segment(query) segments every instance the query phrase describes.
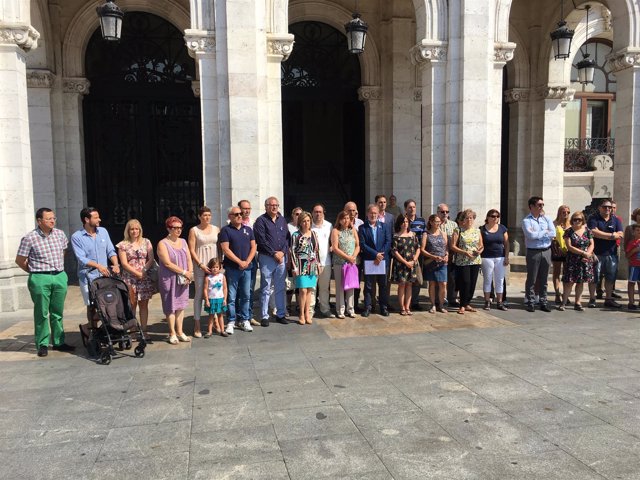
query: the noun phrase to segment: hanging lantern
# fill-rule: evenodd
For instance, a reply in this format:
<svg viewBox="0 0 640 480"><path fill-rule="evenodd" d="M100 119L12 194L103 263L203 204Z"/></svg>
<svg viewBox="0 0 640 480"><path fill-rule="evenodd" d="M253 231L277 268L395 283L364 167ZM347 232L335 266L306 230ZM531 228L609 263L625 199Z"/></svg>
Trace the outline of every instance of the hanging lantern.
<svg viewBox="0 0 640 480"><path fill-rule="evenodd" d="M589 17L590 5L586 5L585 8L587 13L586 20L586 32L585 49L586 51L583 56L583 60L577 63L576 68L577 66L579 81L582 85L593 84L594 77L595 71L595 61L589 58L591 56L588 52L588 43L587 45L589 30Z"/></svg>
<svg viewBox="0 0 640 480"><path fill-rule="evenodd" d="M352 20L345 25L345 32L346 30L348 48L349 52L355 54L361 54L364 50L368 28L367 23L360 19L360 13L353 13Z"/></svg>
<svg viewBox="0 0 640 480"><path fill-rule="evenodd" d="M566 23L564 20L564 0L562 0L561 7L561 17L557 27L554 31L550 33L554 54L554 59L565 59L570 57L571 42L574 35L574 31L567 28Z"/></svg>
<svg viewBox="0 0 640 480"><path fill-rule="evenodd" d="M120 8L115 4L113 0L106 0L104 5L97 7L96 9L100 22L101 30L103 39L109 41L118 41L121 37L121 31L124 14Z"/></svg>

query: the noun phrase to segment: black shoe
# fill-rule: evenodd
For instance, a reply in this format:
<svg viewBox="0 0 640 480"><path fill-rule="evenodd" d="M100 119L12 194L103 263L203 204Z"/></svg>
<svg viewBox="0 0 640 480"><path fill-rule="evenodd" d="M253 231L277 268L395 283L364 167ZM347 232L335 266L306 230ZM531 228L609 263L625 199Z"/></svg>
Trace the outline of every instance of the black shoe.
<svg viewBox="0 0 640 480"><path fill-rule="evenodd" d="M612 292L611 297L615 299L620 299L623 297L618 294L614 292Z"/></svg>
<svg viewBox="0 0 640 480"><path fill-rule="evenodd" d="M526 311L531 312L535 312L535 308L533 304L532 303L528 303L527 305L526 303Z"/></svg>
<svg viewBox="0 0 640 480"><path fill-rule="evenodd" d="M268 327L269 325L269 319L267 318L261 320L260 325L263 327Z"/></svg>
<svg viewBox="0 0 640 480"><path fill-rule="evenodd" d="M590 299L588 303L588 308L595 308L597 307L596 300L597 299Z"/></svg>
<svg viewBox="0 0 640 480"><path fill-rule="evenodd" d="M638 306L637 306L633 303L629 303L628 306L628 310L630 310L634 311L638 310Z"/></svg>
<svg viewBox="0 0 640 480"><path fill-rule="evenodd" d="M284 317L276 317L276 321L281 324L287 325L289 323L286 317L282 316Z"/></svg>
<svg viewBox="0 0 640 480"><path fill-rule="evenodd" d="M610 300L605 300L604 305L606 307L610 308L614 308L618 309L621 308L621 305L617 302L614 300L608 299Z"/></svg>
<svg viewBox="0 0 640 480"><path fill-rule="evenodd" d="M382 309L381 310L381 315L385 317L388 317L390 314L388 310L389 309L384 308Z"/></svg>
<svg viewBox="0 0 640 480"><path fill-rule="evenodd" d="M547 303L542 303L540 307L540 310L547 313L551 312L551 310L548 305Z"/></svg>
<svg viewBox="0 0 640 480"><path fill-rule="evenodd" d="M362 311L361 316L367 318L365 317L369 317L370 313L370 310L368 309L366 309Z"/></svg>
<svg viewBox="0 0 640 480"><path fill-rule="evenodd" d="M42 346L38 348L37 355L39 357L46 357L48 354L48 347L46 346Z"/></svg>
<svg viewBox="0 0 640 480"><path fill-rule="evenodd" d="M55 345L51 348L55 351L67 352L71 352L75 351L76 347L64 343L60 345Z"/></svg>

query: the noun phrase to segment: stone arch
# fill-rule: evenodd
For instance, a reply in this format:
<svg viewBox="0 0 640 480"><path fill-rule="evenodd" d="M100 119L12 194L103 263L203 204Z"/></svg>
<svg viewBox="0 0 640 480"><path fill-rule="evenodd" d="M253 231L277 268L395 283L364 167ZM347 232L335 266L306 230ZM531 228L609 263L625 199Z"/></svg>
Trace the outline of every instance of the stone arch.
<svg viewBox="0 0 640 480"><path fill-rule="evenodd" d="M509 35L510 31L509 26L509 17L512 0L496 0L495 19L495 40L493 41L503 43L509 42ZM515 42L519 44L522 42Z"/></svg>
<svg viewBox="0 0 640 480"><path fill-rule="evenodd" d="M31 50L27 55L27 68L55 70L51 24L48 8L45 1L41 0L31 0L30 5L31 18L30 23L40 34L38 41L38 48Z"/></svg>
<svg viewBox="0 0 640 480"><path fill-rule="evenodd" d="M328 24L340 31L344 31L344 24L346 19L350 18L351 12L341 6L331 5L318 1L295 4L290 7L289 16L289 23L296 23L302 21L316 21ZM380 58L378 49L374 38L371 31L367 36L366 47L364 53L359 56L361 66L362 86L378 86L381 84L380 73ZM286 0L274 0L277 2Z"/></svg>
<svg viewBox="0 0 640 480"><path fill-rule="evenodd" d="M92 34L99 26L94 3L89 3L76 14L72 20L64 37L63 46L63 77L85 77L84 55L87 45ZM168 0L160 2L148 2L148 0L120 0L118 4L124 11L140 11L155 14L165 19L182 31L190 28L190 16L188 11L175 0Z"/></svg>
<svg viewBox="0 0 640 480"><path fill-rule="evenodd" d="M506 64L508 80L507 88L529 88L531 83L530 72L530 64L529 51L525 48L526 43L523 40L521 35L516 29L512 27L509 32L509 38L516 43L516 47L514 51L514 58Z"/></svg>
<svg viewBox="0 0 640 480"><path fill-rule="evenodd" d="M446 42L448 38L448 17L447 2L444 0L412 0L415 9L416 29L416 39L419 44L422 39L436 40Z"/></svg>
<svg viewBox="0 0 640 480"><path fill-rule="evenodd" d="M635 0L607 0L605 4L607 5L612 14L612 20L614 32L614 52L627 47L640 47L640 4Z"/></svg>

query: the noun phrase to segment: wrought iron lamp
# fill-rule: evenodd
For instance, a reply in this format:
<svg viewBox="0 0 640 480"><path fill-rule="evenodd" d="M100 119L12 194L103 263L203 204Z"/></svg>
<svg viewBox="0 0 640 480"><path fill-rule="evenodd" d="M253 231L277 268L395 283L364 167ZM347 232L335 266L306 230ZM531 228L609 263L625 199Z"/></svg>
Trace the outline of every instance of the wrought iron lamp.
<svg viewBox="0 0 640 480"><path fill-rule="evenodd" d="M561 0L561 17L556 29L550 33L554 52L554 59L567 59L570 55L571 42L574 34L573 30L568 29L564 20L564 0Z"/></svg>
<svg viewBox="0 0 640 480"><path fill-rule="evenodd" d="M360 54L364 52L364 50L368 28L368 24L361 19L358 10L358 4L356 0L356 9L352 16L352 20L345 25L345 32L346 30L348 48L349 52L355 54Z"/></svg>
<svg viewBox="0 0 640 480"><path fill-rule="evenodd" d="M588 58L591 56L588 52L588 45L586 42L588 40L589 26L589 13L591 6L589 5L585 5L586 15L586 30L585 51L583 55L583 59L579 62L577 64L579 82L584 85L593 84L595 69L595 60Z"/></svg>
<svg viewBox="0 0 640 480"><path fill-rule="evenodd" d="M122 23L124 15L122 11L114 2L114 0L106 0L104 5L97 7L96 9L100 22L101 30L103 39L109 41L116 41L120 40L121 36Z"/></svg>

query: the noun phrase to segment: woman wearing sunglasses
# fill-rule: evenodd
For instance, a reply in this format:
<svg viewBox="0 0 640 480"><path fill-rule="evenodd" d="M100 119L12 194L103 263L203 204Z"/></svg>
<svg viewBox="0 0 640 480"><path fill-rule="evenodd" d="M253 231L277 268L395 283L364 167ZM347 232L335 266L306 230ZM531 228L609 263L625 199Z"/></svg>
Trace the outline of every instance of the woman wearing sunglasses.
<svg viewBox="0 0 640 480"><path fill-rule="evenodd" d="M509 239L507 229L504 225L500 224L500 213L497 209L492 209L487 212L484 225L480 228L484 249L481 254L482 258L481 268L483 276L483 290L485 302L484 309L488 311L491 307L491 287L493 281L498 309L506 312L507 308L503 303L504 284L506 268L509 263Z"/></svg>
<svg viewBox="0 0 640 480"><path fill-rule="evenodd" d="M563 283L563 299L562 304L557 309L564 312L570 293L575 283L575 302L574 309L578 311L584 311L581 303L581 299L584 283L588 283L593 282L594 278L593 260L597 257L593 254L594 246L594 239L591 230L587 228L584 213L579 211L572 214L570 221L571 227L565 230L564 237L567 249L567 256L564 267L562 279Z"/></svg>

